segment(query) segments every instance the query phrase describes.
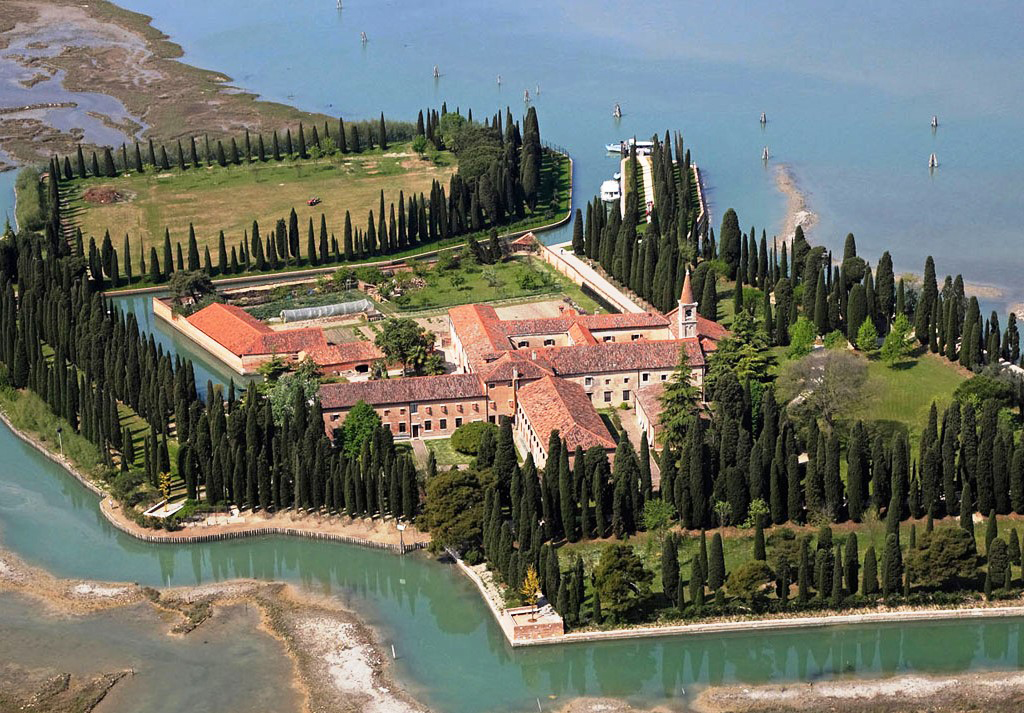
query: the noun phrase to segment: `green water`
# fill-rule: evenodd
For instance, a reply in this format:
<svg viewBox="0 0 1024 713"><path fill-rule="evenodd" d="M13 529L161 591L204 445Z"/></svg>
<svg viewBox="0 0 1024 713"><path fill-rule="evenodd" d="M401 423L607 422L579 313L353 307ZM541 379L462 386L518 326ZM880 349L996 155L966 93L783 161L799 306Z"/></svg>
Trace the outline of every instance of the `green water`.
<svg viewBox="0 0 1024 713"><path fill-rule="evenodd" d="M436 709L450 713L524 710L554 694L559 700L582 695L618 696L640 704L671 701L680 705L703 685L735 682L760 682L893 674L906 671L941 672L1017 668L1024 664L1024 627L1020 620L852 627L744 635L680 637L510 650L471 584L451 568L422 555L403 557L344 545L278 537L184 546L145 544L114 530L99 513L95 498L79 484L8 431L0 427L0 540L23 558L60 576L136 582L152 585L183 585L241 577L293 582L310 591L336 596L377 628L385 645L396 644L398 678L412 693ZM141 649L117 636L99 635L93 625L68 620L68 637L81 635L92 644L79 650L83 657L114 661L127 651L142 665L166 657L156 645ZM231 666L255 666L266 658L265 651L248 636L249 647L233 650ZM220 674L188 677L193 690L215 692L224 684ZM0 604L0 630L8 635L4 607ZM180 653L201 663L201 652ZM14 654L0 646L0 658Z"/></svg>
<svg viewBox="0 0 1024 713"><path fill-rule="evenodd" d="M105 713L178 713L185 710L195 713L238 713L269 710L281 713L297 713L301 708L300 696L291 685L291 667L283 646L269 635L257 630L258 614L255 608L232 607L214 617L188 637L168 636L164 632L172 625L147 604L79 616L63 616L41 612L38 603L18 595L0 594L0 661L15 661L29 669L44 668L86 677L108 672L134 669L134 675L121 680L104 700L99 710Z"/></svg>

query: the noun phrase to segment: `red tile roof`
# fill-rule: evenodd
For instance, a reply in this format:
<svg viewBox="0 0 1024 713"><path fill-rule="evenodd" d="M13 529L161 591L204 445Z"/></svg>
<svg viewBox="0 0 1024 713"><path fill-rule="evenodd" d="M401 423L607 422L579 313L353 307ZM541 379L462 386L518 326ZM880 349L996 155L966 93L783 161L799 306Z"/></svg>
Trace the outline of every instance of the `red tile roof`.
<svg viewBox="0 0 1024 713"><path fill-rule="evenodd" d="M292 330L275 331L243 310L233 305L214 303L186 318L189 323L237 356L244 356L268 354L291 354L327 345L323 330L319 328L307 328Z"/></svg>
<svg viewBox="0 0 1024 713"><path fill-rule="evenodd" d="M537 359L531 358L536 350L524 350L504 352L497 358L487 362L480 367L478 372L485 382L512 381L514 370L519 379L535 379L554 372L549 363L538 355Z"/></svg>
<svg viewBox="0 0 1024 713"><path fill-rule="evenodd" d="M662 410L661 397L664 392L665 382L657 382L651 385L644 387L636 391L636 400L639 407L652 419L657 420Z"/></svg>
<svg viewBox="0 0 1024 713"><path fill-rule="evenodd" d="M364 341L355 341L336 345L330 344L320 347L316 347L305 352L307 356L320 366L328 366L373 361L385 357L380 349L372 342Z"/></svg>
<svg viewBox="0 0 1024 713"><path fill-rule="evenodd" d="M585 450L595 445L610 449L615 448L616 444L600 416L594 408L587 394L579 384L549 376L524 385L518 392L519 405L540 441L545 445L552 430L558 430L561 437L565 439L568 449L573 452L578 445Z"/></svg>
<svg viewBox="0 0 1024 713"><path fill-rule="evenodd" d="M566 376L594 373L654 369L671 369L676 367L680 360L680 350L684 350L691 367L703 366L705 362L701 347L697 339L617 342L537 349L538 359L542 358L552 365L556 374Z"/></svg>
<svg viewBox="0 0 1024 713"><path fill-rule="evenodd" d="M574 344L597 344L597 341L589 330L577 320L568 330L568 334Z"/></svg>
<svg viewBox="0 0 1024 713"><path fill-rule="evenodd" d="M557 317L500 321L496 328L509 337L542 334L567 333L574 324L578 324L592 331L598 330L663 327L668 326L669 322L663 315L655 313L605 313L593 315L565 315Z"/></svg>
<svg viewBox="0 0 1024 713"><path fill-rule="evenodd" d="M324 384L320 388L321 405L326 410L348 409L360 400L372 405L399 404L434 401L447 401L486 397L486 390L479 376L475 374L446 374L435 376L413 377L360 382Z"/></svg>

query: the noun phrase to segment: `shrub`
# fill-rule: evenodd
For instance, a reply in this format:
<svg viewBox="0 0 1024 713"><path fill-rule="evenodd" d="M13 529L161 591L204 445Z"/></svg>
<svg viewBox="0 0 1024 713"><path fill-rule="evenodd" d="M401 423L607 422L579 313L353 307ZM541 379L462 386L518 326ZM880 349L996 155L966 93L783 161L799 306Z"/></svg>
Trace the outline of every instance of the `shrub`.
<svg viewBox="0 0 1024 713"><path fill-rule="evenodd" d="M35 167L26 167L21 170L16 179L15 187L17 198L15 214L19 230L39 231L44 227L46 212L46 190L40 180L40 173Z"/></svg>
<svg viewBox="0 0 1024 713"><path fill-rule="evenodd" d="M462 424L453 433L450 440L452 448L461 453L468 455L476 456L485 432L491 431L493 438L497 438L498 432L497 425L482 421Z"/></svg>
<svg viewBox="0 0 1024 713"><path fill-rule="evenodd" d="M991 399L998 401L1001 405L1007 407L1012 406L1014 399L1014 392L1011 385L1003 381L984 375L976 375L959 385L954 392L954 398L959 402L963 403L969 401L977 405Z"/></svg>

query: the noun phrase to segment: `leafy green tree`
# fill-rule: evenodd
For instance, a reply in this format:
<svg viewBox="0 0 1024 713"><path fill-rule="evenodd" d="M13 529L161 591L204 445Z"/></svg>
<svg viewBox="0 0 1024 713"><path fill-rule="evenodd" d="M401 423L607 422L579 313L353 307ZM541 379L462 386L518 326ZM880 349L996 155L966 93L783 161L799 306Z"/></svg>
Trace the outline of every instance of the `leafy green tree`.
<svg viewBox="0 0 1024 713"><path fill-rule="evenodd" d="M906 565L908 575L917 585L927 589L952 590L965 583L976 579L978 572L978 565L973 538L959 527L944 527L922 534L918 539L916 545L908 551Z"/></svg>
<svg viewBox="0 0 1024 713"><path fill-rule="evenodd" d="M869 319L865 319L861 324L857 332L856 339L856 343L857 349L863 352L867 352L874 351L877 345L878 334L873 322Z"/></svg>
<svg viewBox="0 0 1024 713"><path fill-rule="evenodd" d="M650 593L650 585L653 580L653 573L645 568L641 559L629 545L611 544L604 549L594 572L594 583L606 615L613 621L619 623L627 621L636 609L646 600Z"/></svg>
<svg viewBox="0 0 1024 713"><path fill-rule="evenodd" d="M887 363L891 368L907 359L911 351L911 346L908 340L911 330L909 319L903 314L898 314L893 322L892 326L883 343L880 354L883 361Z"/></svg>
<svg viewBox="0 0 1024 713"><path fill-rule="evenodd" d="M645 502L642 517L642 523L645 530L657 540L663 539L676 513L674 505L670 501L661 499L652 499Z"/></svg>
<svg viewBox="0 0 1024 713"><path fill-rule="evenodd" d="M427 493L423 517L431 536L432 547L438 548L451 547L457 551L464 553L480 548L482 542L484 512L483 507L484 501L483 490L478 476L475 472L467 470L452 470L439 473L427 482Z"/></svg>
<svg viewBox="0 0 1024 713"><path fill-rule="evenodd" d="M805 317L801 316L789 326L789 346L787 352L787 356L791 359L799 359L811 353L815 339L817 335L817 330L815 326L810 320Z"/></svg>
<svg viewBox="0 0 1024 713"><path fill-rule="evenodd" d="M400 363L407 370L411 369L415 373L423 373L428 363L428 358L433 351L434 337L430 332L410 318L388 319L382 326L375 339L375 344L385 355L389 361Z"/></svg>
<svg viewBox="0 0 1024 713"><path fill-rule="evenodd" d="M776 576L767 563L759 560L751 560L741 565L730 574L725 586L729 594L746 603L755 611L760 609L767 597L767 593Z"/></svg>
<svg viewBox="0 0 1024 713"><path fill-rule="evenodd" d="M381 424L381 420L375 410L363 400L359 400L347 413L340 429L342 438L341 447L348 456L353 458L358 456L364 444L371 440Z"/></svg>

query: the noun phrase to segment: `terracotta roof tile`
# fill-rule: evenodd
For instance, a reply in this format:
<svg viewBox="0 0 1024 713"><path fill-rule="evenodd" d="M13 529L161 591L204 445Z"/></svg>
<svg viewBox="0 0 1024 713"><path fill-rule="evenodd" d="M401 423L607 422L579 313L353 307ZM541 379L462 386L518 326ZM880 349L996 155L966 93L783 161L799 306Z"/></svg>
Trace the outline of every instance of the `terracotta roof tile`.
<svg viewBox="0 0 1024 713"><path fill-rule="evenodd" d="M486 391L480 377L475 374L447 374L435 376L413 377L360 382L323 384L320 388L321 407L328 410L349 408L361 400L374 405L480 398L486 398Z"/></svg>
<svg viewBox="0 0 1024 713"><path fill-rule="evenodd" d="M556 374L565 376L594 373L648 369L671 369L678 365L680 358L680 349L685 350L689 363L692 367L703 366L705 362L702 351L697 339L654 341L616 342L560 347L549 347L538 350L538 358L543 358L552 365Z"/></svg>
<svg viewBox="0 0 1024 713"><path fill-rule="evenodd" d="M526 379L540 378L545 375L554 373L546 359L541 358L533 359L531 351L526 349L518 351L511 351L502 353L495 359L487 362L477 371L485 382L510 381L513 377L513 369L519 378Z"/></svg>
<svg viewBox="0 0 1024 713"><path fill-rule="evenodd" d="M661 397L664 392L665 382L657 382L651 385L643 387L636 392L636 400L639 405L650 418L657 419L662 410Z"/></svg>
<svg viewBox="0 0 1024 713"><path fill-rule="evenodd" d="M378 347L371 342L365 341L355 341L335 345L329 344L312 348L304 353L319 365L324 366L376 360L383 358L383 354Z"/></svg>
<svg viewBox="0 0 1024 713"><path fill-rule="evenodd" d="M233 305L214 303L186 318L190 324L236 355L245 356L265 354L291 354L321 346L327 346L322 328L309 328L275 331L245 311Z"/></svg>
<svg viewBox="0 0 1024 713"><path fill-rule="evenodd" d="M616 444L600 416L594 408L587 394L579 384L547 375L520 388L518 394L519 404L541 442L545 444L551 430L558 430L561 437L565 439L568 448L571 452L578 446L585 450L595 445L610 449L615 448Z"/></svg>

